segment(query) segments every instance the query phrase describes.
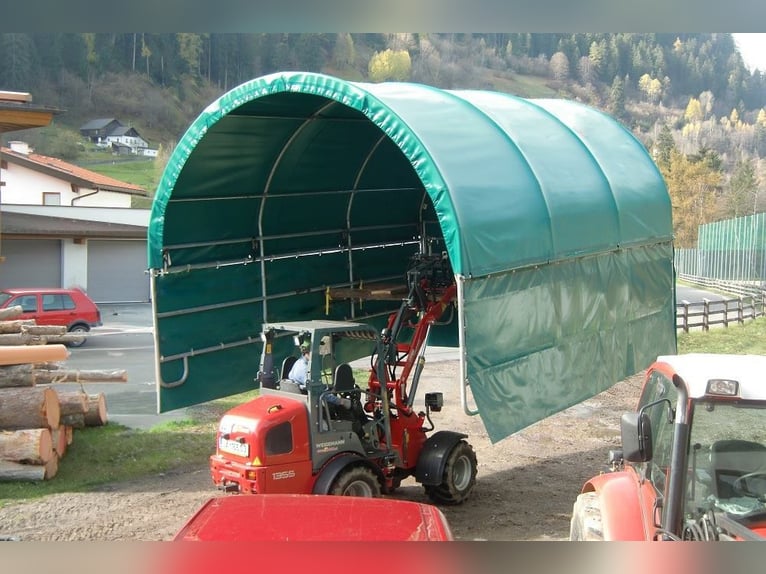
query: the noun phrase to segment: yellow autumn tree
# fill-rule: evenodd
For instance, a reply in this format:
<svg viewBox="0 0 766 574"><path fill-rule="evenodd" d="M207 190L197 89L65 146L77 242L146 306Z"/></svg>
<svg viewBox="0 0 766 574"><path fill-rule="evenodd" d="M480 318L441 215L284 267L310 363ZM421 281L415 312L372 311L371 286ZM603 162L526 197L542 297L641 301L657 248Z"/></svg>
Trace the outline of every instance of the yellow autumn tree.
<svg viewBox="0 0 766 574"><path fill-rule="evenodd" d="M657 103L661 99L663 90L662 83L659 79L653 78L648 74L644 74L639 78L638 85L641 92L643 92L648 100L653 103Z"/></svg>
<svg viewBox="0 0 766 574"><path fill-rule="evenodd" d="M668 164L660 168L665 179L671 200L674 234L676 247L687 248L695 247L699 225L713 221L716 207L716 190L721 186L721 173L704 161L693 161L676 150L672 150Z"/></svg>
<svg viewBox="0 0 766 574"><path fill-rule="evenodd" d="M377 82L381 82L389 80L400 81L405 81L409 79L411 74L412 64L408 50L396 50L388 49L382 52L376 52L371 58L368 65L368 71L370 80Z"/></svg>
<svg viewBox="0 0 766 574"><path fill-rule="evenodd" d="M703 113L701 104L699 100L693 97L689 101L684 114L684 118L689 122L697 122L703 120Z"/></svg>
<svg viewBox="0 0 766 574"><path fill-rule="evenodd" d="M741 127L741 124L738 111L734 108L731 113L729 117L730 124L732 128L737 128Z"/></svg>

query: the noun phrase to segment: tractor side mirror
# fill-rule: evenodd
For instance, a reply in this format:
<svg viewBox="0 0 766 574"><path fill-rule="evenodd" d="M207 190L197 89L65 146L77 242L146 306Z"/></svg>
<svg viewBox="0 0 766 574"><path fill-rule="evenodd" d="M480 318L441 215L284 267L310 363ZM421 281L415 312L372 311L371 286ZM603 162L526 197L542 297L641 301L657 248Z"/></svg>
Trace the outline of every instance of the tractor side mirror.
<svg viewBox="0 0 766 574"><path fill-rule="evenodd" d="M629 462L647 462L651 460L653 456L653 444L651 424L648 414L642 410L637 413L633 412L624 414L621 419L621 427L622 447L624 459Z"/></svg>

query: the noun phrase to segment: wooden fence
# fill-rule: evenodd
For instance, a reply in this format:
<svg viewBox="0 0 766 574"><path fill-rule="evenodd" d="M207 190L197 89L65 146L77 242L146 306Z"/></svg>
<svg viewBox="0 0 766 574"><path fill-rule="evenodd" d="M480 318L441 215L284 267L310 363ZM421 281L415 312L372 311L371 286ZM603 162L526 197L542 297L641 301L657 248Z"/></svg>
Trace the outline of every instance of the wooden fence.
<svg viewBox="0 0 766 574"><path fill-rule="evenodd" d="M739 296L731 299L717 300L711 300L705 299L701 302L695 302L681 301L676 304L676 327L686 333L695 328L700 328L706 331L712 326L720 325L726 327L731 323L743 324L747 320L751 320L764 315L764 293L758 295Z"/></svg>

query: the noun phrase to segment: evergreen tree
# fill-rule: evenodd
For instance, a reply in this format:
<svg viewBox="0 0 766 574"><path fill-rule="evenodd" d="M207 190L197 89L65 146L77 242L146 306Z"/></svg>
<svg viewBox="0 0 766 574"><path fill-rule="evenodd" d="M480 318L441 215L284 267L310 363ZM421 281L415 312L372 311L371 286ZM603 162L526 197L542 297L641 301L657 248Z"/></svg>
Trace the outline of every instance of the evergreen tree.
<svg viewBox="0 0 766 574"><path fill-rule="evenodd" d="M673 152L677 151L676 145L671 130L667 124L663 124L662 128L657 138L655 156L656 161L660 168L666 167L669 165L671 156Z"/></svg>
<svg viewBox="0 0 766 574"><path fill-rule="evenodd" d="M756 208L758 193L758 185L755 167L751 159L740 159L736 164L728 185L728 194L725 195L725 214L729 217L738 217L754 213Z"/></svg>
<svg viewBox="0 0 766 574"><path fill-rule="evenodd" d="M24 92L28 91L33 79L33 63L35 59L34 48L34 43L28 34L17 33L0 34L0 77L3 83L3 89Z"/></svg>
<svg viewBox="0 0 766 574"><path fill-rule="evenodd" d="M624 83L621 78L616 76L613 81L610 91L608 105L608 111L617 118L624 118L626 109L625 108L625 96Z"/></svg>

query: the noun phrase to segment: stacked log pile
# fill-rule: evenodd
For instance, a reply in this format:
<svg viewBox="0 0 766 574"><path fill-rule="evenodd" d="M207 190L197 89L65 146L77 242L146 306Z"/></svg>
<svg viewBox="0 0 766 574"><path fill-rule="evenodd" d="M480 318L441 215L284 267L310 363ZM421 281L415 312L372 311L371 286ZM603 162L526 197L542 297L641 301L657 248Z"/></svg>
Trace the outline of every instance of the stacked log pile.
<svg viewBox="0 0 766 574"><path fill-rule="evenodd" d="M17 480L44 480L53 478L57 473L60 461L73 439L73 429L107 424L106 400L103 393L88 394L80 384L79 389L70 391L56 390L50 385L54 383L113 382L127 382L127 371L68 370L61 366L70 353L63 344L42 342L37 337L23 344L9 343L10 339L2 339L4 334L22 334L22 328L29 337L60 336L62 327L57 331L50 328L35 332L29 321L7 320L21 312L20 306L0 310L0 481Z"/></svg>

